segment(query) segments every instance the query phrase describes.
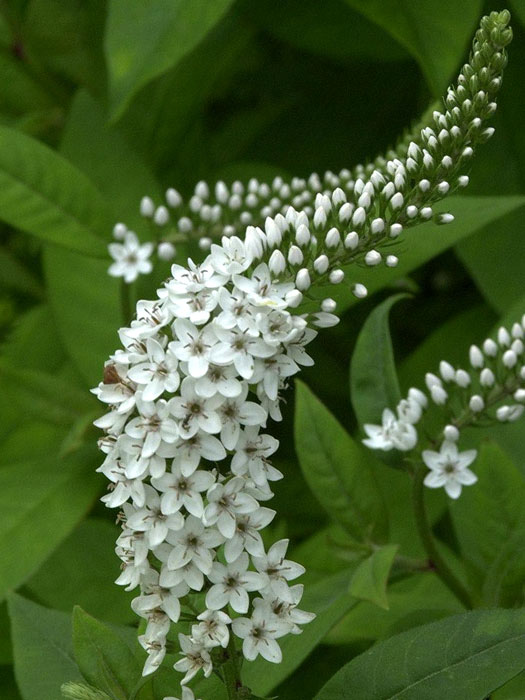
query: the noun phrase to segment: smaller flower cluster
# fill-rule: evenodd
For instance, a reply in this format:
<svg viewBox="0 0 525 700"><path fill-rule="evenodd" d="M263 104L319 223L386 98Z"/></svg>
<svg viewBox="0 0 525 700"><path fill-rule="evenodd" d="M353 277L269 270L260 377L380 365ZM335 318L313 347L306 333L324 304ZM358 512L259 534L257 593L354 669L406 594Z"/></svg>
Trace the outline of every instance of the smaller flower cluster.
<svg viewBox="0 0 525 700"><path fill-rule="evenodd" d="M364 425L367 436L363 443L372 449L410 451L418 449L419 436L415 425L420 423L428 406L433 405L439 415L439 420L443 427L431 444L432 448L441 444L439 451L427 449L422 450L421 459L430 470L425 479L425 485L432 488L444 487L450 497L459 498L462 486L473 484L477 480L475 474L467 468L475 461L477 450L468 450L460 453L457 447L461 429L471 426L488 426L498 422L505 423L518 420L525 412L525 315L520 323L514 323L510 330L500 326L494 338L486 338L480 346L472 345L469 351L469 369L457 368L445 361L440 362L438 374L426 373L425 380L428 395L414 388L410 389L408 397L399 402L396 415L389 409L383 410L382 425Z"/></svg>

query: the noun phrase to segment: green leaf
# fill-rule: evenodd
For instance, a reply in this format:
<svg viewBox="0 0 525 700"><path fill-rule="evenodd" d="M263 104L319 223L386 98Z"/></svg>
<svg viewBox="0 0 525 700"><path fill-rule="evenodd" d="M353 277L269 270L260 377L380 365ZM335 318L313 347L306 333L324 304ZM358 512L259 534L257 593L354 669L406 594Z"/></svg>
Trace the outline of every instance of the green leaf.
<svg viewBox="0 0 525 700"><path fill-rule="evenodd" d="M141 669L126 643L121 639L117 633L85 612L80 607L76 606L73 612L73 643L76 661L82 674L87 682L105 692L115 700L127 700L141 678Z"/></svg>
<svg viewBox="0 0 525 700"><path fill-rule="evenodd" d="M115 542L120 530L111 522L91 517L81 523L58 547L31 578L26 582L26 589L39 600L51 607L67 611L71 610L74 605L78 604L89 613L108 622L127 624L135 621L136 617L130 607L131 594L126 594L121 588L113 583L119 572L119 562L114 552ZM60 572L61 585L57 588L57 572Z"/></svg>
<svg viewBox="0 0 525 700"><path fill-rule="evenodd" d="M91 451L85 454L81 453L59 463L52 457L11 464L0 469L0 560L2 564L0 571L0 599L4 597L7 591L15 588L26 581L73 528L93 503L100 485L96 475L93 471Z"/></svg>
<svg viewBox="0 0 525 700"><path fill-rule="evenodd" d="M112 225L104 199L91 182L68 161L38 141L12 129L0 126L0 219L13 226L47 241L90 255L106 257L106 246L102 237L111 231Z"/></svg>
<svg viewBox="0 0 525 700"><path fill-rule="evenodd" d="M398 549L398 545L390 544L375 550L369 557L359 564L350 582L349 591L351 595L361 600L369 601L384 609L388 610L389 606L386 593L388 579L392 565Z"/></svg>
<svg viewBox="0 0 525 700"><path fill-rule="evenodd" d="M400 293L387 299L376 307L368 317L359 334L352 357L350 372L350 394L354 411L360 425L367 423L380 423L383 410L388 407L393 410L402 398L397 375L388 321L390 311L393 305L400 300L408 296Z"/></svg>
<svg viewBox="0 0 525 700"><path fill-rule="evenodd" d="M86 411L93 407L92 398L86 393L77 388L72 382L54 375L36 370L22 370L11 366L6 361L0 361L0 379L6 388L11 389L13 398L24 410L25 414L34 416L59 425L69 425Z"/></svg>
<svg viewBox="0 0 525 700"><path fill-rule="evenodd" d="M519 196L478 197L458 196L449 198L441 205L440 210L452 212L456 218L454 222L445 226L429 222L408 230L402 234L402 250L399 256L399 263L394 272L385 266L381 266L367 270L366 276L356 274L356 268L349 267L347 274L349 280L363 281L371 293L393 284L397 280L436 256L459 241L468 237L489 226L506 214L517 209L525 204L525 197ZM357 299L350 293L350 289L341 284L339 289L332 293L340 310L357 303Z"/></svg>
<svg viewBox="0 0 525 700"><path fill-rule="evenodd" d="M232 0L153 0L146 3L141 0L129 0L125 3L115 0L110 0L106 27L105 48L109 74L111 115L115 119L122 115L131 98L142 86L176 65L182 58L199 44L210 30L223 16L232 4Z"/></svg>
<svg viewBox="0 0 525 700"><path fill-rule="evenodd" d="M244 665L242 673L244 683L260 696L267 696L300 665L333 627L356 602L347 592L348 582L352 571L347 569L315 583L305 582L305 588L300 608L316 614L316 618L303 628L301 635L290 635L278 641L283 653L283 661L269 672L267 663L261 658L252 663Z"/></svg>
<svg viewBox="0 0 525 700"><path fill-rule="evenodd" d="M296 382L297 391L295 421L295 441L297 454L306 480L314 495L332 518L339 522L355 539L365 543L374 537L380 539L386 536L388 525L384 503L374 474L374 458L356 443L328 410L302 382Z"/></svg>
<svg viewBox="0 0 525 700"><path fill-rule="evenodd" d="M525 668L525 610L486 610L466 613L407 631L376 645L347 664L330 680L316 696L316 700L385 700L395 698L399 700L481 700Z"/></svg>
<svg viewBox="0 0 525 700"><path fill-rule="evenodd" d="M484 603L490 605L508 606L525 603L524 577L525 573L525 515L523 511L523 504L525 497L525 479L505 452L496 443L483 443L473 468L479 479L474 488L465 490L458 502L451 502L449 507L463 557L471 567L473 584L478 584Z"/></svg>
<svg viewBox="0 0 525 700"><path fill-rule="evenodd" d="M385 639L400 632L405 623L405 629L433 621L438 617L445 617L465 611L457 599L441 581L434 572L418 572L413 575L393 582L389 585L388 594L389 610L383 609L370 602L363 601L354 606L330 632L325 641L331 645L339 645L354 644L361 641L370 642ZM389 469L389 473L399 473Z"/></svg>
<svg viewBox="0 0 525 700"><path fill-rule="evenodd" d="M98 94L103 94L105 86L105 69L102 47L105 13L105 4L103 0L31 0L24 18L24 25L22 31L25 40L41 62L52 71L60 74L77 84L85 85Z"/></svg>
<svg viewBox="0 0 525 700"><path fill-rule="evenodd" d="M99 103L85 90L80 90L73 100L66 125L63 133L60 151L71 162L81 169L106 196L111 207L113 222L123 221L131 228L140 232L146 225L139 212L139 204L142 197L147 194L159 201L162 196L162 190L154 175L146 163L132 148L118 129L107 124L103 106Z"/></svg>
<svg viewBox="0 0 525 700"><path fill-rule="evenodd" d="M473 0L463 5L459 13L456 0L419 0L415 2L408 0L345 0L348 4L384 29L412 54L419 64L433 93L438 97L442 94L453 74L457 69L479 21L482 7L482 0Z"/></svg>
<svg viewBox="0 0 525 700"><path fill-rule="evenodd" d="M89 387L96 386L102 379L103 365L109 355L119 345L118 329L123 323L118 304L119 294L119 282L107 274L108 262L84 257L70 251L48 246L44 252L43 260L50 301L54 312L60 336L78 370ZM75 303L71 304L71 299L75 299Z"/></svg>
<svg viewBox="0 0 525 700"><path fill-rule="evenodd" d="M343 3L338 0L325 0L321 5L315 0L288 0L284 3L276 3L271 0L259 0L248 5L246 9L250 17L281 40L302 50L329 57L338 61L365 60L374 62L403 60L409 57L403 49L388 33L383 31L363 15L352 10L349 3Z"/></svg>
<svg viewBox="0 0 525 700"><path fill-rule="evenodd" d="M70 615L58 611L45 608L16 594L10 594L8 602L11 621L15 664L15 674L19 688L24 700L60 700L60 686L67 681L81 681L82 677L74 661L72 648Z"/></svg>

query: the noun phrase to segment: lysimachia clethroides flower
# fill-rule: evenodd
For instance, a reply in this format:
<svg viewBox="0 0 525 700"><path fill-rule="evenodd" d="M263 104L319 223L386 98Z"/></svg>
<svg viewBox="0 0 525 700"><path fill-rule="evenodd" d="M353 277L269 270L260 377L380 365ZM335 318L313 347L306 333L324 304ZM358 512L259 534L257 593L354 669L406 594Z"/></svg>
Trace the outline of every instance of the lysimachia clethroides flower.
<svg viewBox="0 0 525 700"><path fill-rule="evenodd" d="M95 423L107 433L99 442L105 458L100 470L111 483L103 503L119 510L122 531L116 543L123 570L116 582L138 592L131 606L146 621L139 641L148 654L143 673L152 673L164 660L169 635L177 624L180 659L174 664L186 683L200 672L209 677L223 648L241 647L244 658L281 661L280 637L296 633L315 616L300 609L302 567L287 558L287 539L266 547L261 533L272 521L276 513L266 505L272 497L272 484L284 476L270 463L279 443L270 433L269 422L281 420L280 399L289 381L300 369L313 363L305 348L322 328L337 324L336 302L328 296L319 301L314 289L345 282L357 298L366 297L367 289L352 271L398 264L391 250L404 228L433 219L448 224L454 217L433 212L435 203L469 182L464 172L477 145L492 135L485 122L493 115L506 57L504 48L511 38L508 13L494 13L482 20L470 59L446 97L444 111L434 111L431 120L399 143L397 150L367 166L286 182L277 177L272 183L199 183L187 204L174 188L166 192L166 203L157 207L147 196L141 203L141 213L158 225L163 237L156 250L160 258L174 255L173 242L195 238L206 255L203 261L172 265L171 276L159 289L154 301L139 301L131 324L119 331L122 346L106 363L103 382L93 391L110 410ZM413 450L417 441L416 427L428 399L415 389L395 414L385 410L382 426L368 426L369 446L385 449ZM129 282L148 270L153 246L143 244L122 224L116 224L110 273ZM443 457L428 453L428 460L436 465ZM468 459L459 459L465 480ZM448 445L443 455L450 456L454 449ZM303 301L310 301L310 311L304 311Z"/></svg>
<svg viewBox="0 0 525 700"><path fill-rule="evenodd" d="M399 402L395 413L386 407L383 412L381 425L363 425L367 436L363 441L369 448L387 451L394 449L409 453L412 460L415 452L419 453L422 461L429 470L423 483L430 488L443 488L452 499L459 498L463 486L474 484L477 480L475 473L469 469L478 454L475 449L459 451L458 446L462 428L518 421L525 411L525 357L524 353L525 319L524 315L522 320L513 324L510 331L501 326L493 338L486 338L480 346L472 345L469 351L469 370L454 367L446 361L440 362L438 374L426 373L425 380L428 395L416 388L410 389L407 397ZM426 436L430 433L425 427L426 415L430 407L432 415L427 422L435 428L436 417L441 429L429 442L426 437L419 437L417 425L422 422L421 435ZM431 449L420 449L427 444Z"/></svg>

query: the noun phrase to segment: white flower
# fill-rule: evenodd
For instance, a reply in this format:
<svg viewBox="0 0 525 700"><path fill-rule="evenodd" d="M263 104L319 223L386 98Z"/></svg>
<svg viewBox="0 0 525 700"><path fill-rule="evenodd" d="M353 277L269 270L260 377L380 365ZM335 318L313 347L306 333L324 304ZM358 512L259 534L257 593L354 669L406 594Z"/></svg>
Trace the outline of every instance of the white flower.
<svg viewBox="0 0 525 700"><path fill-rule="evenodd" d="M171 351L166 352L157 340L149 337L146 342L147 356L144 361L130 368L128 372L128 377L139 385L143 385L142 397L144 401L154 401L166 391L172 393L177 389L180 383L180 378L177 371L178 361Z"/></svg>
<svg viewBox="0 0 525 700"><path fill-rule="evenodd" d="M282 652L276 640L289 632L289 626L273 614L270 618L267 614L267 610L263 607L255 607L251 618L236 618L232 624L234 634L243 640L242 650L246 660L254 660L259 654L268 661L275 663L280 663L282 659Z"/></svg>
<svg viewBox="0 0 525 700"><path fill-rule="evenodd" d="M262 590L266 584L266 577L256 572L248 571L249 557L244 551L238 558L226 566L218 562L214 562L212 569L208 577L213 584L206 596L206 606L213 610L220 610L229 604L236 613L247 613L249 606L249 599L248 592Z"/></svg>
<svg viewBox="0 0 525 700"><path fill-rule="evenodd" d="M148 242L141 246L136 235L129 230L125 235L123 243L110 243L108 247L109 253L115 262L111 264L108 270L108 274L114 277L123 277L126 283L130 283L136 280L139 274L149 274L152 270L152 264L149 259L153 251L153 244Z"/></svg>
<svg viewBox="0 0 525 700"><path fill-rule="evenodd" d="M140 532L145 532L151 547L155 547L165 540L170 530L173 531L180 530L184 524L184 518L180 513L176 512L168 515L162 512L160 499L158 493L150 486L146 485L147 494L145 507L137 510L130 504L124 504L124 511L126 515L128 528L129 527Z"/></svg>
<svg viewBox="0 0 525 700"><path fill-rule="evenodd" d="M220 432L222 426L219 415L216 410L222 403L223 397L217 394L210 398L203 398L195 393L195 379L187 377L182 381L180 392L181 396L170 400L170 409L173 415L180 419L179 426L179 431L182 438L187 439L191 438L197 434L199 430L212 434Z"/></svg>
<svg viewBox="0 0 525 700"><path fill-rule="evenodd" d="M137 405L140 415L132 419L126 427L126 432L130 437L144 440L142 451L143 458L151 457L157 451L160 446L162 441L169 443L175 442L179 435L179 430L177 425L170 415L170 404L164 400L160 400L155 403L142 400L141 396L137 396Z"/></svg>
<svg viewBox="0 0 525 700"><path fill-rule="evenodd" d="M250 380L254 371L254 357L260 358L269 357L275 353L275 347L269 345L261 338L256 337L248 330L243 330L239 328L227 329L216 327L215 332L220 342L212 347L210 353L210 360L218 364L233 364L238 373L245 379Z"/></svg>
<svg viewBox="0 0 525 700"><path fill-rule="evenodd" d="M464 485L474 484L477 480L476 475L468 468L476 458L478 452L474 449L459 453L456 443L445 440L442 444L439 452L428 450L423 451L422 456L424 463L431 470L424 479L424 484L431 488L444 487L448 495L454 499L458 498Z"/></svg>
<svg viewBox="0 0 525 700"><path fill-rule="evenodd" d="M403 451L407 451L413 448L417 442L417 432L412 424L401 420L397 420L393 412L389 409L384 409L382 416L382 425L365 424L363 427L368 437L362 442L371 449L379 449L388 451L394 448Z"/></svg>
<svg viewBox="0 0 525 700"><path fill-rule="evenodd" d="M253 257L247 253L244 243L236 236L229 237L222 237L221 246L216 245L212 245L208 260L215 270L220 274L227 276L243 273L251 264Z"/></svg>
<svg viewBox="0 0 525 700"><path fill-rule="evenodd" d="M265 263L261 263L255 269L250 279L244 276L234 275L233 282L236 288L246 294L248 299L253 305L257 306L273 308L285 308L286 304L284 297L286 293L294 288L294 283L279 284L273 281L269 268Z"/></svg>
<svg viewBox="0 0 525 700"><path fill-rule="evenodd" d="M276 596L289 603L293 603L293 598L286 582L294 579L302 575L306 569L300 564L284 559L289 542L286 538L272 545L267 554L261 556L253 555L253 562L257 570L266 576L269 582L270 587Z"/></svg>
<svg viewBox="0 0 525 700"><path fill-rule="evenodd" d="M231 538L226 540L224 551L226 561L230 563L238 558L244 549L252 555L258 555L262 556L264 552L263 542L259 531L268 525L273 519L276 512L265 507L260 507L255 511L247 514L239 515L236 520L235 534Z"/></svg>
<svg viewBox="0 0 525 700"><path fill-rule="evenodd" d="M208 372L210 353L212 348L217 341L217 337L211 325L207 325L200 329L188 320L183 318L177 318L173 325L173 329L178 341L172 341L169 345L169 350L180 360L188 363L188 372L190 376L196 378L204 376Z"/></svg>
<svg viewBox="0 0 525 700"><path fill-rule="evenodd" d="M185 476L189 476L196 470L200 463L201 457L212 462L223 460L226 456L226 450L220 441L211 435L203 431L198 431L191 437L184 440L176 445L176 460L173 462L180 466L181 473Z"/></svg>
<svg viewBox="0 0 525 700"><path fill-rule="evenodd" d="M237 516L253 512L257 510L259 506L257 500L243 490L246 483L242 477L234 477L225 484L217 483L210 488L207 495L208 502L204 514L204 521L207 526L216 524L217 528L226 539L231 539L235 532Z"/></svg>
<svg viewBox="0 0 525 700"><path fill-rule="evenodd" d="M283 475L269 463L268 457L276 451L279 445L278 440L267 434L259 434L258 426L248 426L241 432L231 466L232 472L237 475L243 475L248 472L257 485L264 486L268 480L279 480Z"/></svg>
<svg viewBox="0 0 525 700"><path fill-rule="evenodd" d="M180 689L182 690L181 698L178 698L171 696L163 698L163 700L197 700L194 695L194 694L190 687L184 686Z"/></svg>
<svg viewBox="0 0 525 700"><path fill-rule="evenodd" d="M195 383L195 391L200 397L209 398L218 393L225 397L232 398L240 395L244 386L237 378L237 373L235 369L232 365L225 365L223 366L210 364L208 368L208 372L203 376L197 379Z"/></svg>
<svg viewBox="0 0 525 700"><path fill-rule="evenodd" d="M213 549L221 544L224 538L215 528L205 528L201 520L191 515L186 518L184 526L180 531L171 534L168 540L173 547L167 561L168 569L179 569L192 561L206 576L211 572L213 561Z"/></svg>
<svg viewBox="0 0 525 700"><path fill-rule="evenodd" d="M185 635L179 633L179 643L184 657L174 664L175 670L186 673L180 685L188 683L201 669L205 677L209 677L212 673L213 667L210 655L204 645L193 641Z"/></svg>
<svg viewBox="0 0 525 700"><path fill-rule="evenodd" d="M248 389L248 385L244 384L242 392L238 397L225 399L218 409L222 427L221 426L220 438L224 446L228 450L233 450L236 446L239 440L240 432L240 425L247 426L260 426L266 423L267 414L263 407L259 404L251 401L247 401Z"/></svg>
<svg viewBox="0 0 525 700"><path fill-rule="evenodd" d="M198 518L202 516L204 508L201 492L208 490L215 481L214 475L208 471L196 471L188 476L183 475L180 467L174 463L171 473L167 473L157 479L152 479L152 485L163 494L160 501L161 510L164 514L169 515L179 511L183 505L187 511Z"/></svg>
<svg viewBox="0 0 525 700"><path fill-rule="evenodd" d="M201 622L197 625L193 625L191 637L197 642L202 644L206 647L212 647L221 646L225 649L228 645L230 635L228 626L232 621L230 617L222 611L216 610L207 610L196 617Z"/></svg>
<svg viewBox="0 0 525 700"><path fill-rule="evenodd" d="M262 591L263 599L257 599L253 602L255 607L267 605L270 611L283 622L289 626L291 634L301 634L302 630L299 625L306 624L314 619L316 615L312 613L301 610L297 607L302 597L304 586L300 584L296 584L288 589L290 602L287 602L276 596L272 588L267 589Z"/></svg>

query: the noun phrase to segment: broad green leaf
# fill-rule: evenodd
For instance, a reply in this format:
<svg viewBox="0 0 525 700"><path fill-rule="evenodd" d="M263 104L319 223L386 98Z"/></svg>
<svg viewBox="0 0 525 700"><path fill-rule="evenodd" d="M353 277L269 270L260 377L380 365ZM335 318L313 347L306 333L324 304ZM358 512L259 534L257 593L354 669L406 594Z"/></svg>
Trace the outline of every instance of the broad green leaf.
<svg viewBox="0 0 525 700"><path fill-rule="evenodd" d="M456 0L419 0L415 2L408 0L345 0L348 4L384 29L412 54L419 64L433 93L437 96L441 95L454 73L458 68L477 26L481 14L482 0L471 0L467 3L463 4L459 12Z"/></svg>
<svg viewBox="0 0 525 700"><path fill-rule="evenodd" d="M50 306L46 303L32 308L20 315L7 338L0 347L1 355L9 360L15 366L22 368L39 370L52 373L58 370L63 364L66 358L63 348L57 337L57 330ZM38 337L38 344L34 341Z"/></svg>
<svg viewBox="0 0 525 700"><path fill-rule="evenodd" d="M105 86L105 70L102 43L105 15L105 4L103 0L31 0L24 18L23 35L37 59L52 71L61 74L76 84L85 85L97 94L103 95Z"/></svg>
<svg viewBox="0 0 525 700"><path fill-rule="evenodd" d="M33 295L37 298L43 297L43 289L39 280L6 248L0 248L0 289L2 288Z"/></svg>
<svg viewBox="0 0 525 700"><path fill-rule="evenodd" d="M503 450L493 443L483 443L473 467L478 478L477 484L471 489L465 488L461 498L456 502L451 502L449 506L463 555L475 566L478 574L482 574L497 555L502 545L514 532L518 528L525 527L525 515L523 511L523 502L525 498L525 481L516 467Z"/></svg>
<svg viewBox="0 0 525 700"><path fill-rule="evenodd" d="M79 669L88 683L102 690L116 700L127 700L141 678L141 669L126 643L110 628L86 613L80 607L76 606L73 612L73 643L75 656Z"/></svg>
<svg viewBox="0 0 525 700"><path fill-rule="evenodd" d="M61 425L69 425L83 413L93 407L93 401L87 392L83 392L70 382L57 376L36 370L20 370L4 361L0 361L0 378L5 388L10 390L13 399L28 415Z"/></svg>
<svg viewBox="0 0 525 700"><path fill-rule="evenodd" d="M297 390L295 421L295 439L296 449L305 478L314 495L332 518L338 522L357 540L363 542L375 538L380 539L386 535L388 524L383 500L376 481L374 457L356 444L336 419L302 382L296 382Z"/></svg>
<svg viewBox="0 0 525 700"><path fill-rule="evenodd" d="M367 270L365 275L360 268L359 274L355 267L348 267L347 280L364 282L371 293L390 285L394 284L397 280L462 240L474 234L497 221L503 216L525 205L525 196L477 197L464 197L450 197L439 206L440 211L451 211L457 219L452 224L440 225L430 222L406 231L402 235L402 249L399 255L399 265L393 270L383 265ZM332 295L339 303L340 311L358 302L342 284Z"/></svg>
<svg viewBox="0 0 525 700"><path fill-rule="evenodd" d="M125 3L115 0L110 0L106 28L105 49L109 73L109 87L111 112L114 119L120 117L133 95L147 83L176 65L181 59L201 42L209 31L223 16L232 4L232 0L151 0L129 0Z"/></svg>
<svg viewBox="0 0 525 700"><path fill-rule="evenodd" d="M136 617L130 607L131 596L113 583L119 572L119 561L114 552L115 542L120 530L111 522L96 518L89 518L84 521L63 541L26 584L26 588L39 600L53 608L70 611L74 605L78 604L89 613L105 621L125 624L136 621ZM61 586L57 587L57 571L61 571Z"/></svg>
<svg viewBox="0 0 525 700"><path fill-rule="evenodd" d="M358 566L352 577L349 588L349 593L357 599L369 601L384 609L389 609L389 605L386 593L388 579L392 565L398 549L398 545L393 544L389 544L377 549Z"/></svg>
<svg viewBox="0 0 525 700"><path fill-rule="evenodd" d="M346 62L351 60L384 61L406 60L409 56L400 45L386 32L366 18L363 14L353 11L349 4L337 0L326 0L321 4L314 0L288 0L284 3L275 3L271 0L259 0L246 7L249 16L281 40L306 51Z"/></svg>
<svg viewBox="0 0 525 700"><path fill-rule="evenodd" d="M359 334L351 360L350 375L350 394L354 411L360 425L367 423L380 423L383 410L388 407L393 411L401 399L401 393L397 376L388 320L391 308L398 301L406 297L406 295L396 295L387 299L375 308L368 317Z"/></svg>
<svg viewBox="0 0 525 700"><path fill-rule="evenodd" d="M242 680L255 693L263 697L272 696L272 690L284 680L300 665L322 640L331 629L356 602L347 592L348 584L352 569L347 569L310 585L306 579L304 593L300 608L317 614L317 618L303 627L303 632L299 635L289 635L279 641L283 654L283 662L269 670L267 663L261 657L252 663L243 665Z"/></svg>
<svg viewBox="0 0 525 700"><path fill-rule="evenodd" d="M197 151L191 152L194 145L194 138L189 138L209 102L216 97L224 100L224 86L230 83L243 68L255 45L255 25L237 14L232 13L225 16L193 51L185 56L173 69L146 86L135 96L119 124L129 143L136 147L147 161L155 164L157 171L169 172L170 181L177 187L186 179L185 174L189 172L191 181L195 180L195 165L201 158L201 150L207 156L206 146L201 135Z"/></svg>
<svg viewBox="0 0 525 700"><path fill-rule="evenodd" d="M524 209L522 208L500 219L493 225L487 226L474 237L468 238L457 246L456 251L487 301L499 312L504 313L509 305L523 297L523 286L522 281L524 270L523 261L525 253L525 238L516 234L522 227ZM506 274L501 274L504 269Z"/></svg>
<svg viewBox="0 0 525 700"><path fill-rule="evenodd" d="M44 252L44 266L50 301L62 341L88 386L94 386L100 381L103 363L118 344L117 329L125 323L121 315L119 282L107 274L110 260L96 260L54 247L48 247ZM139 210L140 197L147 193L155 197L159 196L159 187L153 175L116 129L105 126L102 108L86 93L81 91L74 101L63 139L62 152L81 169L88 174L100 189L107 193L112 205L112 223L122 220L133 226L140 223ZM75 304L71 304L70 299L75 299Z"/></svg>
<svg viewBox="0 0 525 700"><path fill-rule="evenodd" d="M124 323L119 310L119 285L116 279L109 277L107 273L108 262L86 258L70 251L48 246L44 252L43 259L50 301L54 312L60 337L80 373L85 380L88 387L96 386L102 379L103 365L108 356L119 344L117 331ZM73 305L71 299L76 300Z"/></svg>
<svg viewBox="0 0 525 700"><path fill-rule="evenodd" d="M57 700L61 699L60 686L67 681L81 681L82 677L73 658L70 615L43 607L16 594L10 594L8 602L11 621L14 652L16 678L23 700Z"/></svg>
<svg viewBox="0 0 525 700"><path fill-rule="evenodd" d="M40 142L12 129L0 126L0 218L11 225L46 241L90 255L102 257L106 255L106 247L102 237L110 231L112 224L104 198L87 178L65 159Z"/></svg>
<svg viewBox="0 0 525 700"><path fill-rule="evenodd" d="M390 583L388 590L389 610L383 609L372 603L363 601L354 606L329 633L325 641L332 645L354 644L360 641L370 642L385 639L401 631L402 625L407 624L407 628L433 621L439 616L444 617L465 611L462 606L451 592L441 581L434 572L426 571ZM392 469L388 472L396 474Z"/></svg>
<svg viewBox="0 0 525 700"><path fill-rule="evenodd" d="M73 100L66 125L63 133L60 151L71 162L84 172L107 197L113 218L113 222L122 221L139 233L148 225L139 212L140 199L147 194L159 202L162 196L161 187L146 163L133 149L125 139L119 129L108 125L103 107L86 90L80 90ZM146 236L151 237L149 229Z"/></svg>
<svg viewBox="0 0 525 700"><path fill-rule="evenodd" d="M9 465L0 469L0 560L2 564L0 571L0 599L10 590L24 583L38 568L59 543L66 537L92 504L100 487L99 481L93 471L92 452L80 453L58 463L52 456Z"/></svg>
<svg viewBox="0 0 525 700"><path fill-rule="evenodd" d="M525 668L525 610L485 610L462 614L409 630L376 645L347 664L332 678L316 696L316 700L385 700L395 698L401 700L482 700Z"/></svg>
<svg viewBox="0 0 525 700"><path fill-rule="evenodd" d="M522 672L499 689L495 691L491 697L491 700L523 700L525 697L525 672Z"/></svg>

